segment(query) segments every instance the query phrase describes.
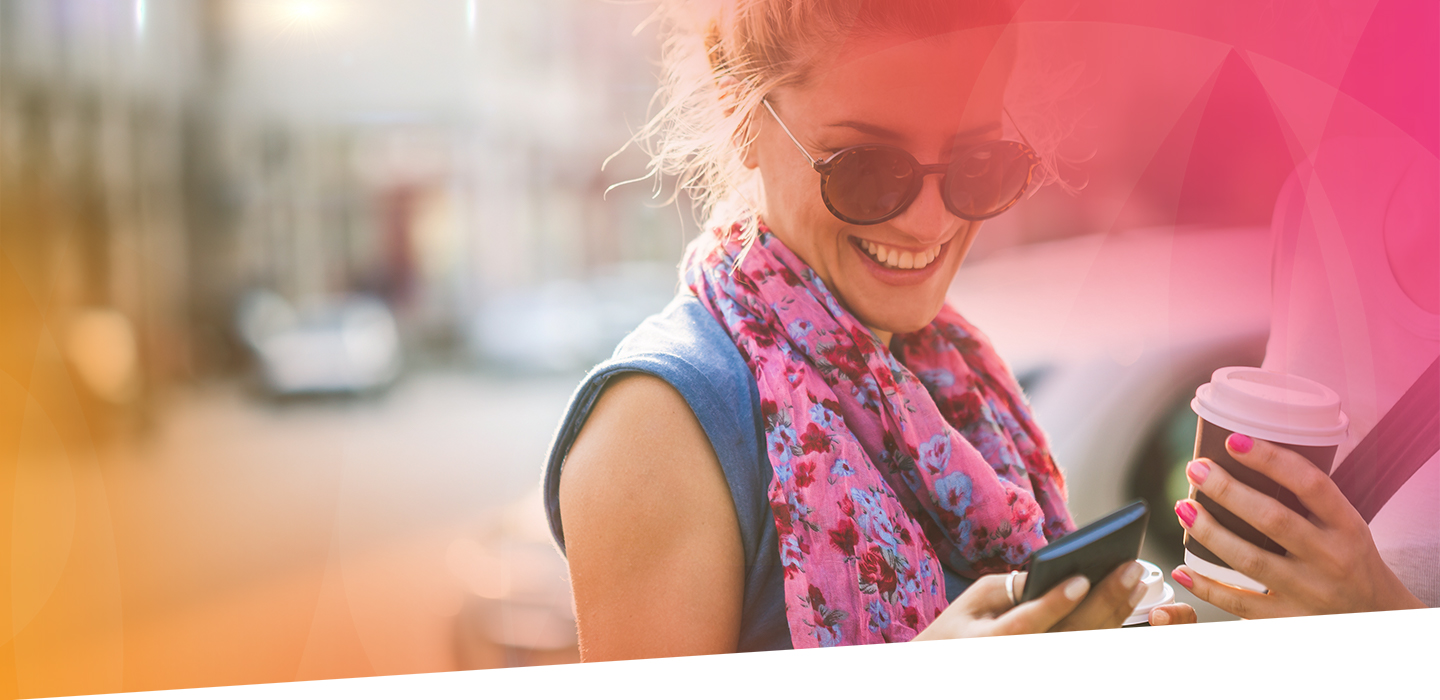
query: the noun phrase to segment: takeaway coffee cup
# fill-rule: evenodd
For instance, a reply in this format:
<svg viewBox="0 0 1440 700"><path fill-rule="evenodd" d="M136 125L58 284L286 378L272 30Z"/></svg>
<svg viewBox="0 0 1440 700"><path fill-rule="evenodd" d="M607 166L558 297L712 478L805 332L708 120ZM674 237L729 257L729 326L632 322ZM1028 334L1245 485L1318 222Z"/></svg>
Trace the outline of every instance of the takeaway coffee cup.
<svg viewBox="0 0 1440 700"><path fill-rule="evenodd" d="M1296 376L1250 367L1227 367L1215 371L1210 382L1199 387L1190 405L1199 417L1195 453L1196 458L1209 458L1242 483L1285 504L1306 518L1309 513L1292 493L1265 476L1242 465L1230 456L1224 444L1229 435L1236 432L1293 450L1329 474L1337 448L1346 436L1349 420L1341 409L1338 395L1327 386ZM1186 533L1184 563L1198 573L1220 582L1263 593L1267 589L1261 584L1235 570ZM1253 544L1283 557L1285 549L1193 487L1189 492L1221 525Z"/></svg>
<svg viewBox="0 0 1440 700"><path fill-rule="evenodd" d="M1155 565L1147 561L1139 560L1144 568L1141 582L1147 592L1129 618L1124 621L1121 627L1144 627L1149 626L1149 614L1153 608L1173 603L1175 599L1174 589L1164 582L1163 572Z"/></svg>

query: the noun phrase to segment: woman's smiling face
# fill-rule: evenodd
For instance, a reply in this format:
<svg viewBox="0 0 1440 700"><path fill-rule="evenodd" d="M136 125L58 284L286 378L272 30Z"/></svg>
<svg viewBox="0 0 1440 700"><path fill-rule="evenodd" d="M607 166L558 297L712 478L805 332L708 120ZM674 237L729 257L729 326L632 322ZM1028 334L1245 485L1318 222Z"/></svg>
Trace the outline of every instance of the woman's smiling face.
<svg viewBox="0 0 1440 700"><path fill-rule="evenodd" d="M972 31L926 39L881 39L849 44L841 57L821 65L803 84L774 90L768 98L781 119L813 159L822 160L842 148L880 142L905 149L923 164L947 162L956 147L1001 138L1002 97L1013 51L989 33ZM979 223L962 219L947 211L940 194L941 175L926 176L920 195L901 215L877 225L859 226L840 221L826 208L820 193L820 176L767 110L761 109L754 116L754 139L744 158L747 166L759 169L764 188L763 217L774 234L816 271L838 300L857 318L888 341L888 334L912 332L931 323L942 307L947 290L979 229Z"/></svg>

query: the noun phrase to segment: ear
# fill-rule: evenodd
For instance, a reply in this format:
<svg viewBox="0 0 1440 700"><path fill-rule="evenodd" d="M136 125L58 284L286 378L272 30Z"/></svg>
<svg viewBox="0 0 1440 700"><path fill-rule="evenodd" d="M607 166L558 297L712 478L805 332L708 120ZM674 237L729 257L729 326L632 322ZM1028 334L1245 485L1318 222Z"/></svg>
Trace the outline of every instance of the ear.
<svg viewBox="0 0 1440 700"><path fill-rule="evenodd" d="M732 145L741 151L740 158L743 165L748 169L758 169L758 158L755 153L756 149L752 138L758 133L754 114L750 119L745 120L732 137ZM727 117L734 115L741 85L739 80L733 76L725 76L716 81L720 94L720 98L725 105L725 113Z"/></svg>
<svg viewBox="0 0 1440 700"><path fill-rule="evenodd" d="M752 115L751 119L747 120L742 128L737 131L735 144L740 150L740 159L745 168L752 170L757 169L759 165L757 152L759 148L755 137L758 136L758 125L755 120L758 115Z"/></svg>

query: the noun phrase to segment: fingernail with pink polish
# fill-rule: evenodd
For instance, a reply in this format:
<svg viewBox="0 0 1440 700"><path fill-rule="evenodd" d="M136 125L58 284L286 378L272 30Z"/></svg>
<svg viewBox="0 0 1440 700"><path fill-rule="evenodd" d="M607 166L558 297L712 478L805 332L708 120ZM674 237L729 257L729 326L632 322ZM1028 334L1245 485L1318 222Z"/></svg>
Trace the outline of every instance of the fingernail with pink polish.
<svg viewBox="0 0 1440 700"><path fill-rule="evenodd" d="M1193 581L1189 575L1178 569L1171 572L1172 579L1187 589L1191 589L1193 586Z"/></svg>
<svg viewBox="0 0 1440 700"><path fill-rule="evenodd" d="M1248 453L1253 447L1254 443L1251 437L1237 433L1233 433L1226 439L1227 447L1232 451L1238 454L1243 454Z"/></svg>
<svg viewBox="0 0 1440 700"><path fill-rule="evenodd" d="M1195 507L1187 501L1181 501L1176 503L1175 510L1176 514L1187 529L1193 526L1197 512Z"/></svg>
<svg viewBox="0 0 1440 700"><path fill-rule="evenodd" d="M1187 475L1192 483L1198 486L1203 485L1210 472L1208 464L1202 460L1196 460L1189 463L1186 470Z"/></svg>

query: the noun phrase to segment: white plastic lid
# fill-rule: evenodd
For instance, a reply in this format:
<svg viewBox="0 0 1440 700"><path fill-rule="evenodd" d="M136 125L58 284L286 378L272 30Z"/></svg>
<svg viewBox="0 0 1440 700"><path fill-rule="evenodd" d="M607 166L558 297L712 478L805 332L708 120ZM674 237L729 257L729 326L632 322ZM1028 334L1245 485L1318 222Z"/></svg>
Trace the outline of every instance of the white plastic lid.
<svg viewBox="0 0 1440 700"><path fill-rule="evenodd" d="M1250 367L1226 367L1215 371L1210 382L1198 388L1191 405L1196 414L1214 425L1260 439L1294 445L1313 446L1338 445L1346 437L1349 419L1341 409L1338 395L1328 387L1301 377Z"/></svg>
<svg viewBox="0 0 1440 700"><path fill-rule="evenodd" d="M1146 594L1129 618L1125 620L1122 626L1129 626L1148 622L1149 612L1156 607L1173 603L1175 598L1173 589L1165 583L1162 571L1155 565L1147 561L1139 560L1145 569L1141 581L1146 589Z"/></svg>

